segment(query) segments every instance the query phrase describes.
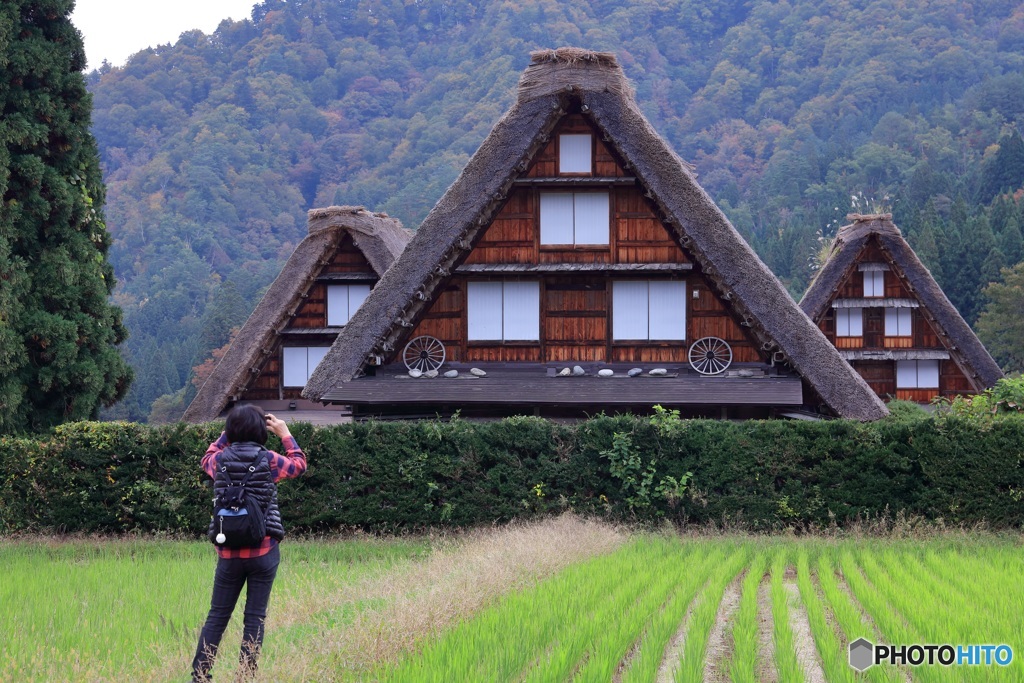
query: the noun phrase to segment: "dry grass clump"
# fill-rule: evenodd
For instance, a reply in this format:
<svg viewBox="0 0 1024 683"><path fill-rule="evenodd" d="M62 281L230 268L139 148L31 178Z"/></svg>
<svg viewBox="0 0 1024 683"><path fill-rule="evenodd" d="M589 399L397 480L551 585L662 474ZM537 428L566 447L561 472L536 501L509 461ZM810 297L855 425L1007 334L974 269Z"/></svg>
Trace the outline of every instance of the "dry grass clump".
<svg viewBox="0 0 1024 683"><path fill-rule="evenodd" d="M277 652L268 659L264 680L331 680L384 663L391 662L506 594L520 590L572 564L615 549L628 539L628 533L602 522L587 520L569 514L548 520L469 532L442 544L430 557L404 570L373 576L340 587L333 595L311 594L304 601L277 605L271 611L267 632L311 622L315 614L330 610L341 612L354 609L356 615L349 623L322 630L316 637L308 637L287 652Z"/></svg>

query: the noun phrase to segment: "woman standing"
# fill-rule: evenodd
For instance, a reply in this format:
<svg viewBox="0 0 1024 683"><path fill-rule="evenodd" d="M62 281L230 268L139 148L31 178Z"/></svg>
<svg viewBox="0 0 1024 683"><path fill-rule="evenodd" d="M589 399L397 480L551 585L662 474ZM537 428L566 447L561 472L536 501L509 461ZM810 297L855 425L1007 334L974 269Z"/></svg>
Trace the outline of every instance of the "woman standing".
<svg viewBox="0 0 1024 683"><path fill-rule="evenodd" d="M307 468L305 455L292 436L286 423L252 404L234 407L228 415L224 432L208 449L202 460L202 468L215 482L215 488L222 485L215 477L218 471L229 474L232 480L240 480L252 468L246 489L266 512L266 536L258 546L241 548L216 547L219 557L216 569L210 611L201 632L192 665L192 681L207 682L220 642L243 586L247 585L243 624L243 634L239 664L242 675L255 673L263 636L268 602L280 559L278 544L285 536L277 501L276 482L301 475ZM264 449L269 431L280 437L286 453L282 455ZM212 541L217 536L211 519L209 534Z"/></svg>

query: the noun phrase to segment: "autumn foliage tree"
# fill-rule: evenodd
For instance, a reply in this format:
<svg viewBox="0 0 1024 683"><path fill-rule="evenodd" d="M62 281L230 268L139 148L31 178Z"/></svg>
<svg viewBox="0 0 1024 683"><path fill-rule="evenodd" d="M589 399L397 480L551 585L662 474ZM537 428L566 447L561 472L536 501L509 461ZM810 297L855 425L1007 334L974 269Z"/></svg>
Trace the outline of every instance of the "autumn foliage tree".
<svg viewBox="0 0 1024 683"><path fill-rule="evenodd" d="M127 337L119 309L107 302L116 281L106 256L110 242L101 211L104 195L96 144L89 131L91 104L82 72L85 60L81 37L69 20L73 0L5 0L0 6L0 190L0 433L40 430L63 421L94 417L101 405L109 405L123 397L133 375L115 348Z"/></svg>
<svg viewBox="0 0 1024 683"><path fill-rule="evenodd" d="M240 329L237 327L231 330L228 341L222 346L212 351L209 357L204 360L201 364L193 367L193 371L191 381L196 391L202 388L213 372L234 341Z"/></svg>

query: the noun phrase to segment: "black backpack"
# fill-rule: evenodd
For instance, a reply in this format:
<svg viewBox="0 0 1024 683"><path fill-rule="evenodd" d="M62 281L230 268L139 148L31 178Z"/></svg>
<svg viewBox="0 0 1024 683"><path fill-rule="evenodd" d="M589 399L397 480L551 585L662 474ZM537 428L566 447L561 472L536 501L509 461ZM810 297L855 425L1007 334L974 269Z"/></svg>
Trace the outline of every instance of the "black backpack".
<svg viewBox="0 0 1024 683"><path fill-rule="evenodd" d="M243 548L259 546L266 536L266 510L262 509L255 497L245 489L250 478L262 460L267 457L267 451L261 450L243 478L238 482L232 480L226 466L221 466L217 472L215 480L226 481L226 486L214 501L214 528L210 538L216 546L227 548Z"/></svg>

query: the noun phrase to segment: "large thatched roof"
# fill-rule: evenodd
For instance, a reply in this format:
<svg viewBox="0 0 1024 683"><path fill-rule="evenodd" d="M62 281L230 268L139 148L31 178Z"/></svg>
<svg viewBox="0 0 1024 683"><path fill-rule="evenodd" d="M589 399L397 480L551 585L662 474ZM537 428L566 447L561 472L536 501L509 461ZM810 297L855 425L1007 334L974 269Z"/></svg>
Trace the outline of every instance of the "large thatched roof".
<svg viewBox="0 0 1024 683"><path fill-rule="evenodd" d="M828 259L811 284L799 305L808 316L817 321L825 314L838 290L849 277L857 265L859 256L871 238L875 238L897 272L909 286L911 293L921 304L927 317L954 360L978 391L991 386L1004 375L986 349L935 281L930 272L905 240L889 214L876 214L866 215L852 214L847 218L853 222L840 229L835 239Z"/></svg>
<svg viewBox="0 0 1024 683"><path fill-rule="evenodd" d="M216 419L225 408L231 398L247 383L273 346L275 334L283 328L325 263L329 260L343 235L347 233L365 256L378 276L382 276L402 252L411 237L400 222L385 215L368 212L362 207L341 206L315 209L308 212L308 234L296 248L280 273L239 332L234 342L186 410L183 419L192 423Z"/></svg>
<svg viewBox="0 0 1024 683"><path fill-rule="evenodd" d="M566 111L575 104L596 125L645 188L682 244L699 261L705 274L743 317L766 351L777 354L799 372L837 415L870 421L888 414L885 406L809 320L695 180L685 164L649 124L634 102L632 90L614 55L564 48L536 53L521 79L517 101L495 126L470 161L425 220L401 258L378 285L332 347L307 384L303 395L316 401L338 384L354 379L374 357L383 357L404 340L410 323L454 266L466 256L478 232L489 224L507 196L515 179L524 171Z"/></svg>

